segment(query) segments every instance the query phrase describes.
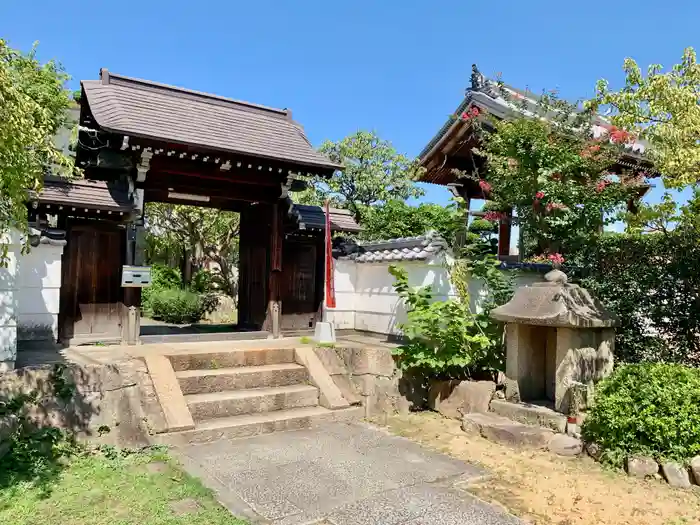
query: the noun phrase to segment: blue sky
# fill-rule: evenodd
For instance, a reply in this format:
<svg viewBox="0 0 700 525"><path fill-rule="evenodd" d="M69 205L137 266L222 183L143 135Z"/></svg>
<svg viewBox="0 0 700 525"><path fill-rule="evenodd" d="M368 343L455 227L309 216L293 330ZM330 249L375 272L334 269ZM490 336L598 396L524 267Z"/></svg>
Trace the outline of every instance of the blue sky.
<svg viewBox="0 0 700 525"><path fill-rule="evenodd" d="M608 78L614 87L622 82L621 61L630 55L645 67L650 63L676 64L686 46L700 47L700 2L696 0L638 0L630 2L471 1L363 0L234 1L124 0L117 2L92 1L4 0L0 1L0 36L9 40L12 46L26 50L38 39L41 59L58 58L73 77L73 88L79 80L97 78L101 66L112 71L273 106L292 108L295 119L301 122L315 146L325 139L337 140L359 129L373 129L407 155L417 155L458 104L469 81L471 63L475 62L487 76L500 72L507 83L536 90L557 88L564 97L574 99L591 95L597 78ZM434 202L447 202L447 191L431 185L425 199Z"/></svg>

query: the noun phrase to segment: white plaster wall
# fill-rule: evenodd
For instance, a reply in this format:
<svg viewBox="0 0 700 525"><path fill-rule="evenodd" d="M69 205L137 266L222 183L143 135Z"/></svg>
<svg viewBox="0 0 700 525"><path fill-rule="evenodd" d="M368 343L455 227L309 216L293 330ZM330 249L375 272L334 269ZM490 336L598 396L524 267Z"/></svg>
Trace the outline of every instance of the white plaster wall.
<svg viewBox="0 0 700 525"><path fill-rule="evenodd" d="M21 239L19 233L14 231L0 237L0 245L9 245L9 258L4 265L0 266L0 371L14 368L14 362L16 358L17 342L17 304L16 285L17 261L21 248Z"/></svg>
<svg viewBox="0 0 700 525"><path fill-rule="evenodd" d="M336 308L332 309L326 308L326 321L333 323L336 329L354 329L355 325L355 286L357 275L357 265L355 262L346 260L335 260L334 275L334 282L336 298Z"/></svg>
<svg viewBox="0 0 700 525"><path fill-rule="evenodd" d="M18 311L17 318L18 340L49 340L56 341L58 336L58 320L61 279L61 258L63 251L63 246L56 246L48 244L41 244L32 248L29 253L19 258L17 262L17 301Z"/></svg>
<svg viewBox="0 0 700 525"><path fill-rule="evenodd" d="M392 264L398 264L407 270L409 285L414 286L432 285L433 297L438 300L458 297L450 279L449 273L442 257L427 261L392 263L359 263L349 260L337 260L334 274L335 282L337 309L326 309L328 321L333 323L337 329L352 329L387 334L400 334L399 325L406 321L406 308L393 288L394 278L388 273L388 267ZM479 312L485 296L483 282L474 279L469 285L472 308ZM517 275L516 286L526 286L543 279L540 274L525 272Z"/></svg>

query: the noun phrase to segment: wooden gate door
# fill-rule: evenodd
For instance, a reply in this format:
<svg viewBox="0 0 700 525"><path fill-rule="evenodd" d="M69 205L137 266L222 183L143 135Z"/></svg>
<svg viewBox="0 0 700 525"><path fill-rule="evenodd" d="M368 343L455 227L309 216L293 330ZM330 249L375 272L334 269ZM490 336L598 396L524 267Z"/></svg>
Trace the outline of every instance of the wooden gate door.
<svg viewBox="0 0 700 525"><path fill-rule="evenodd" d="M96 341L121 338L123 291L121 287L121 269L125 256L126 239L124 231L109 223L71 224L63 260L61 295L61 340L77 342Z"/></svg>
<svg viewBox="0 0 700 525"><path fill-rule="evenodd" d="M295 329L310 328L317 316L319 308L317 274L317 247L314 240L310 242L306 241L289 239L285 243L283 251L283 271L281 279L282 329Z"/></svg>

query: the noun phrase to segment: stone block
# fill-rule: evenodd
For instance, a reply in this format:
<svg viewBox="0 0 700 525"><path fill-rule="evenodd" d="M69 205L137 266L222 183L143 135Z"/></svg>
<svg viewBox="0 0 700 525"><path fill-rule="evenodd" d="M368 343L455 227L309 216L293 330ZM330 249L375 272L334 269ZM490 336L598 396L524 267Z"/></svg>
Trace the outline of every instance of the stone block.
<svg viewBox="0 0 700 525"><path fill-rule="evenodd" d="M600 461L602 454L602 448L596 443L591 442L586 444L586 451L590 457L596 461Z"/></svg>
<svg viewBox="0 0 700 525"><path fill-rule="evenodd" d="M511 421L505 418L491 414L472 413L464 415L462 422L462 429L469 433L474 433L477 428L481 436L492 441L515 447L546 448L554 434L551 430L538 427L534 427Z"/></svg>
<svg viewBox="0 0 700 525"><path fill-rule="evenodd" d="M428 404L429 408L436 411L440 412L440 405L448 399L454 389L461 382L457 380L437 380L430 383L428 394Z"/></svg>
<svg viewBox="0 0 700 525"><path fill-rule="evenodd" d="M352 405L357 405L361 403L361 397L358 393L354 385L351 381L349 376L345 375L333 375L332 378L344 398Z"/></svg>
<svg viewBox="0 0 700 525"><path fill-rule="evenodd" d="M700 456L695 456L690 462L690 470L695 484L700 485Z"/></svg>
<svg viewBox="0 0 700 525"><path fill-rule="evenodd" d="M629 476L640 478L650 477L658 473L659 469L659 465L657 464L656 460L650 457L642 456L631 456L627 458L626 465L626 469Z"/></svg>
<svg viewBox="0 0 700 525"><path fill-rule="evenodd" d="M319 388L319 401L322 407L332 409L347 408L350 403L346 400L321 362L312 348L305 347L295 349L295 357L298 363L302 364L306 368L310 381Z"/></svg>
<svg viewBox="0 0 700 525"><path fill-rule="evenodd" d="M563 415L558 413L553 410L543 406L524 403L517 403L496 399L492 399L490 406L490 411L499 415L526 425L542 426L563 434L566 430L567 418Z"/></svg>
<svg viewBox="0 0 700 525"><path fill-rule="evenodd" d="M315 347L314 351L319 359L330 375L338 375L336 374L348 375L349 372L344 362L338 355L335 348L325 347Z"/></svg>
<svg viewBox="0 0 700 525"><path fill-rule="evenodd" d="M668 483L673 487L686 489L691 487L688 471L683 465L675 462L666 462L661 464L661 472Z"/></svg>
<svg viewBox="0 0 700 525"><path fill-rule="evenodd" d="M396 367L390 348L384 347L361 347L352 349L352 359L351 372L358 375L367 374L371 374L380 376L391 377L395 375Z"/></svg>
<svg viewBox="0 0 700 525"><path fill-rule="evenodd" d="M577 456L582 453L583 445L581 440L564 434L557 434L548 442L548 449L549 451L561 456Z"/></svg>
<svg viewBox="0 0 700 525"><path fill-rule="evenodd" d="M496 388L496 384L491 381L460 381L452 390L446 399L440 400L436 408L443 416L454 419L460 419L464 414L471 413L484 413L488 412L491 400Z"/></svg>

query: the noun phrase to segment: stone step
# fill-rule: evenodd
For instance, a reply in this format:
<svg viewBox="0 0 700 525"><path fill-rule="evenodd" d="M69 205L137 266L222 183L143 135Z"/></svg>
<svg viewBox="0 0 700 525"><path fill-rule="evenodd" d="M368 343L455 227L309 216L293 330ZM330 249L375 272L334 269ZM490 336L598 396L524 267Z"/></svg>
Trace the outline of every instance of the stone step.
<svg viewBox="0 0 700 525"><path fill-rule="evenodd" d="M170 355L169 358L175 371L195 370L200 369L215 369L250 366L270 365L284 363L293 363L295 359L294 348L290 347L264 348L236 348L216 350L199 351Z"/></svg>
<svg viewBox="0 0 700 525"><path fill-rule="evenodd" d="M185 400L196 423L207 419L235 416L304 407L315 406L319 403L319 392L317 388L311 385L299 384L277 387L248 389L187 395Z"/></svg>
<svg viewBox="0 0 700 525"><path fill-rule="evenodd" d="M489 410L498 415L520 423L548 428L561 433L566 432L567 417L563 414L557 412L543 405L526 403L522 402L518 403L502 400L494 399L490 401Z"/></svg>
<svg viewBox="0 0 700 525"><path fill-rule="evenodd" d="M269 412L212 419L198 423L193 430L156 435L156 441L162 444L174 446L205 443L222 439L230 439L246 437L278 431L295 430L310 427L317 423L325 421L343 421L361 419L365 413L363 407L356 407L334 410L330 410L320 406L289 409Z"/></svg>
<svg viewBox="0 0 700 525"><path fill-rule="evenodd" d="M555 434L552 430L534 426L526 425L492 413L470 413L464 415L462 421L462 429L469 434L480 435L488 440L515 447L546 448Z"/></svg>
<svg viewBox="0 0 700 525"><path fill-rule="evenodd" d="M255 388L285 386L294 384L305 383L307 379L307 371L303 366L293 363L281 363L268 365L212 369L179 371L175 373L184 395L247 389Z"/></svg>

